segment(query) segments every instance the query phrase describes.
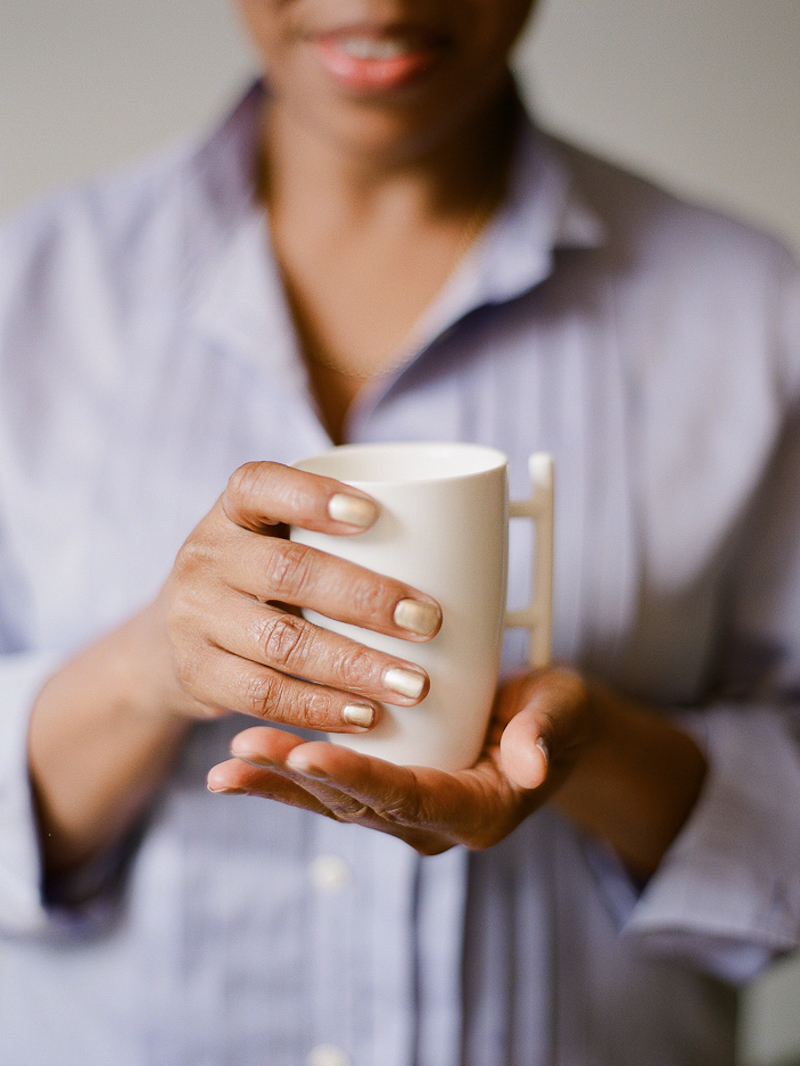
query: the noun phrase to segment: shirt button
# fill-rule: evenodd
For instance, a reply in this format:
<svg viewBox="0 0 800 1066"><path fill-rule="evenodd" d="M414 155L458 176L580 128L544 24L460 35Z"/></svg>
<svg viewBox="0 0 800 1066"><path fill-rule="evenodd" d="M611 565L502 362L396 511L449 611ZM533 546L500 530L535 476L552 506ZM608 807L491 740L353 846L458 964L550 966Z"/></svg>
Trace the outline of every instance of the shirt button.
<svg viewBox="0 0 800 1066"><path fill-rule="evenodd" d="M347 863L337 855L330 854L318 856L311 864L309 872L312 883L317 889L330 891L341 890L351 882L351 872Z"/></svg>
<svg viewBox="0 0 800 1066"><path fill-rule="evenodd" d="M334 1045L328 1044L320 1044L312 1049L307 1056L305 1066L349 1066L350 1060L348 1055L340 1048Z"/></svg>

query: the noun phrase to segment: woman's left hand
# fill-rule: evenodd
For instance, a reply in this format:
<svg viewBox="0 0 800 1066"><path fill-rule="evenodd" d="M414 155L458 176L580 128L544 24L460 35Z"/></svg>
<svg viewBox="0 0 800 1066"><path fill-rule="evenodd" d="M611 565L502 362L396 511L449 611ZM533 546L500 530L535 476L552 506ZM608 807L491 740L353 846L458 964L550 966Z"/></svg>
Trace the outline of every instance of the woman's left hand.
<svg viewBox="0 0 800 1066"><path fill-rule="evenodd" d="M474 767L453 773L427 768L397 766L325 741L306 741L281 729L254 726L236 736L231 747L233 758L212 768L208 777L209 788L216 792L241 792L283 802L345 822L357 823L399 837L423 854L437 854L458 843L472 849L486 849L501 840L554 793L593 736L594 726L590 690L577 673L565 668L554 668L512 678L499 689L485 749Z"/></svg>

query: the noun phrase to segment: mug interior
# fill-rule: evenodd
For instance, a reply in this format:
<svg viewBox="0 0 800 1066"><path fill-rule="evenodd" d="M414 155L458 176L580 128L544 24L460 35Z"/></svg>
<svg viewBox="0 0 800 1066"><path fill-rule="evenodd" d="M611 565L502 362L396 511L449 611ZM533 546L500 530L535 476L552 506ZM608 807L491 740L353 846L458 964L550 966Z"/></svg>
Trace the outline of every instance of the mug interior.
<svg viewBox="0 0 800 1066"><path fill-rule="evenodd" d="M409 442L342 445L328 452L293 463L296 468L340 480L363 482L425 482L471 476L506 466L507 458L500 450L476 444L457 442Z"/></svg>

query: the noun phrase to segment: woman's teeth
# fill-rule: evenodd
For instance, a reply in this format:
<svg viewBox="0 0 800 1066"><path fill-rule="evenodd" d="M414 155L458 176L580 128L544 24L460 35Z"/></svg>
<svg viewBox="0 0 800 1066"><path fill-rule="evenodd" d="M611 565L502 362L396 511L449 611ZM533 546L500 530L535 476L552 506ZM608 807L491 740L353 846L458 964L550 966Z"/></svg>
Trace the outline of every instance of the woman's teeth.
<svg viewBox="0 0 800 1066"><path fill-rule="evenodd" d="M354 59L383 61L398 58L414 51L419 48L419 43L408 38L383 38L379 39L367 37L352 36L340 38L338 42L339 49Z"/></svg>

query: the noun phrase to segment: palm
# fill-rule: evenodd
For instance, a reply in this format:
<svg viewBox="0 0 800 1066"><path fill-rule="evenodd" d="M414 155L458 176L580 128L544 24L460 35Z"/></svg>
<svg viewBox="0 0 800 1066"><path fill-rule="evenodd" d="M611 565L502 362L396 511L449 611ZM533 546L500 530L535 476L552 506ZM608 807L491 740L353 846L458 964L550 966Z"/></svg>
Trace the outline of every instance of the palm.
<svg viewBox="0 0 800 1066"><path fill-rule="evenodd" d="M238 735L232 745L233 759L214 768L209 775L210 788L239 790L299 807L345 822L357 823L401 838L423 854L435 854L459 843L476 850L491 846L509 833L553 792L553 781L543 783L546 770L533 733L522 719L530 713L531 692L537 681L529 676L513 680L500 688L487 737L487 743L477 763L469 769L453 773L422 767L401 767L325 741L305 741L285 731L268 727L255 727ZM511 722L520 734L521 763L539 760L541 771L537 788L522 788L508 775L508 754L501 755L501 738Z"/></svg>

